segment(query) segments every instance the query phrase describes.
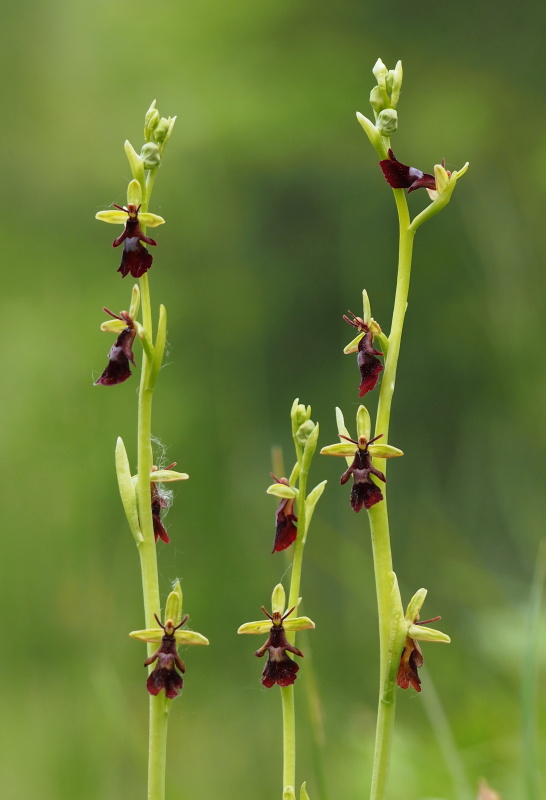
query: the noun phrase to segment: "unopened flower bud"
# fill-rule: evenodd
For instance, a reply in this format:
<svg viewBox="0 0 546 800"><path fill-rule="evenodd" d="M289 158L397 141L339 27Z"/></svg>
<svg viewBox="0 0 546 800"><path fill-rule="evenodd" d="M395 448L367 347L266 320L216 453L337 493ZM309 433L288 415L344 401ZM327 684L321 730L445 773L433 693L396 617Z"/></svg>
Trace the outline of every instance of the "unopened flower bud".
<svg viewBox="0 0 546 800"><path fill-rule="evenodd" d="M380 87L386 88L386 80L388 73L388 71L385 65L380 58L379 58L373 68L373 73Z"/></svg>
<svg viewBox="0 0 546 800"><path fill-rule="evenodd" d="M155 108L148 110L145 116L145 128L150 131L154 130L157 126L160 120L159 111Z"/></svg>
<svg viewBox="0 0 546 800"><path fill-rule="evenodd" d="M398 123L398 119L396 110L390 108L386 108L379 113L376 126L382 136L389 137L397 130Z"/></svg>
<svg viewBox="0 0 546 800"><path fill-rule="evenodd" d="M140 155L145 169L152 169L158 166L161 160L161 157L159 147L155 142L148 142L142 146Z"/></svg>
<svg viewBox="0 0 546 800"><path fill-rule="evenodd" d="M158 122L155 128L153 135L155 141L160 143L164 141L167 134L169 130L171 123L169 119L165 118L161 118Z"/></svg>
<svg viewBox="0 0 546 800"><path fill-rule="evenodd" d="M298 442L304 447L309 437L315 429L315 424L311 419L307 419L304 423L300 425L297 431L296 436Z"/></svg>
<svg viewBox="0 0 546 800"><path fill-rule="evenodd" d="M375 86L371 91L370 96L370 103L376 115L377 116L385 107L385 103L383 94L379 86Z"/></svg>

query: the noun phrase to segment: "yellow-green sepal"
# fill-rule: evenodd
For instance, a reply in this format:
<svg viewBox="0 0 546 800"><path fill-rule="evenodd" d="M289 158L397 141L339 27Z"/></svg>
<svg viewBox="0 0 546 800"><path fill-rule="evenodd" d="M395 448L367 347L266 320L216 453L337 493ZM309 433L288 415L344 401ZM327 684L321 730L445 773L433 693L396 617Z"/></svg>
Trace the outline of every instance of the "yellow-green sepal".
<svg viewBox="0 0 546 800"><path fill-rule="evenodd" d="M343 442L325 446L320 450L320 454L343 457L347 458L352 462L355 452L355 445L348 442L347 443Z"/></svg>
<svg viewBox="0 0 546 800"><path fill-rule="evenodd" d="M201 634L197 632L180 629L180 630L175 631L174 635L178 645L209 645L209 640Z"/></svg>
<svg viewBox="0 0 546 800"><path fill-rule="evenodd" d="M242 624L237 631L238 634L261 634L269 632L272 624L270 620L261 620L259 621L254 621Z"/></svg>
<svg viewBox="0 0 546 800"><path fill-rule="evenodd" d="M171 482L185 480L189 479L189 475L186 473L177 472L173 470L167 469L169 470L157 470L151 473L150 478L150 482Z"/></svg>
<svg viewBox="0 0 546 800"><path fill-rule="evenodd" d="M126 212L112 209L113 210L108 210L100 211L95 214L95 218L100 221L103 221L112 224L120 224L125 225L126 221L127 223L128 216Z"/></svg>
<svg viewBox="0 0 546 800"><path fill-rule="evenodd" d="M153 228L165 223L165 219L160 216L152 213L147 212L139 213L139 219L142 225Z"/></svg>
<svg viewBox="0 0 546 800"><path fill-rule="evenodd" d="M296 498L298 494L298 490L294 487L281 483L276 483L269 486L266 491L267 494L276 496L280 498L289 499Z"/></svg>
<svg viewBox="0 0 546 800"><path fill-rule="evenodd" d="M175 626L179 624L182 618L183 598L180 580L176 580L172 590L168 596L165 607L165 620L169 619L173 621Z"/></svg>
<svg viewBox="0 0 546 800"><path fill-rule="evenodd" d="M274 588L271 599L271 604L272 614L279 613L282 615L285 609L286 605L286 594L283 585L279 582Z"/></svg>
<svg viewBox="0 0 546 800"><path fill-rule="evenodd" d="M129 526L138 546L143 540L138 515L135 485L131 476L130 467L125 447L122 439L119 436L116 444L115 457L116 470L120 495Z"/></svg>
<svg viewBox="0 0 546 800"><path fill-rule="evenodd" d="M421 626L417 623L409 626L407 635L416 640L432 642L449 643L451 642L450 636L427 626Z"/></svg>
<svg viewBox="0 0 546 800"><path fill-rule="evenodd" d="M366 440L366 442L370 439L371 425L371 420L370 415L367 409L364 405L360 405L357 411L356 419L357 435L358 441L362 438Z"/></svg>
<svg viewBox="0 0 546 800"><path fill-rule="evenodd" d="M128 205L140 206L142 202L142 187L138 180L133 179L128 183L127 194L127 201Z"/></svg>
<svg viewBox="0 0 546 800"><path fill-rule="evenodd" d="M344 347L343 352L345 354L352 354L357 352L359 343L364 337L366 335L365 332L361 332L347 345Z"/></svg>
<svg viewBox="0 0 546 800"><path fill-rule="evenodd" d="M315 623L309 618L304 616L300 617L292 618L288 617L283 623L283 625L286 631L298 631L315 628Z"/></svg>
<svg viewBox="0 0 546 800"><path fill-rule="evenodd" d="M368 449L373 458L390 458L399 457L404 455L403 451L391 445L378 443L369 445Z"/></svg>
<svg viewBox="0 0 546 800"><path fill-rule="evenodd" d="M412 624L418 619L422 607L425 601L427 594L427 589L421 587L412 597L407 606L405 617L408 622Z"/></svg>
<svg viewBox="0 0 546 800"><path fill-rule="evenodd" d="M135 631L130 632L129 636L138 640L150 643L160 643L165 633L163 629L157 628L153 628L151 629L146 629Z"/></svg>
<svg viewBox="0 0 546 800"><path fill-rule="evenodd" d="M101 331L106 332L119 334L128 326L123 320L113 319L103 321L100 326Z"/></svg>

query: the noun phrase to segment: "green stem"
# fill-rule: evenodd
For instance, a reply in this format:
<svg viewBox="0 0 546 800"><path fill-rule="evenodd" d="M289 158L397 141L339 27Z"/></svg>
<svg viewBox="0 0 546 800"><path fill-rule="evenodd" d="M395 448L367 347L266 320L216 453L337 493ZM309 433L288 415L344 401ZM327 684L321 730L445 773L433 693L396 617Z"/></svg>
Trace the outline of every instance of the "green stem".
<svg viewBox="0 0 546 800"><path fill-rule="evenodd" d="M294 687L292 686L281 687L281 693L283 716L283 790L287 785L295 788L296 750L295 723L294 692ZM299 479L298 524L298 532L296 540L287 610L297 605L299 598L301 579L303 555L306 533L306 509L305 505L308 470L300 472ZM296 450L301 470L302 462L302 448L296 444ZM287 638L291 644L295 643L295 632L287 632Z"/></svg>
<svg viewBox="0 0 546 800"><path fill-rule="evenodd" d="M379 620L380 654L380 683L374 759L370 800L384 800L386 794L392 745L396 700L396 671L389 659L390 619L390 602L392 586L392 563L386 491L383 487L384 500L371 507L368 513L370 522ZM375 435L383 434L383 441L387 443L397 366L409 288L414 233L410 228L410 217L404 190L393 190L399 219L399 254L397 282L389 344L379 398ZM386 468L384 459L374 459L375 465L385 473Z"/></svg>
<svg viewBox="0 0 546 800"><path fill-rule="evenodd" d="M140 557L146 629L157 626L153 614L161 615L156 546L154 537L151 504L150 475L152 471L153 461L151 442L151 431L153 388L149 387L151 360L145 349L143 355L138 405L138 471L137 496L139 519L143 539L138 548ZM169 707L164 695L150 696L149 709L148 796L148 800L164 800L165 795L166 748ZM152 342L152 315L148 275L144 274L140 279L141 302L143 326L148 340ZM146 209L149 202L149 190L143 198L142 209ZM156 645L148 643L148 657L155 651ZM149 672L154 668L150 665Z"/></svg>

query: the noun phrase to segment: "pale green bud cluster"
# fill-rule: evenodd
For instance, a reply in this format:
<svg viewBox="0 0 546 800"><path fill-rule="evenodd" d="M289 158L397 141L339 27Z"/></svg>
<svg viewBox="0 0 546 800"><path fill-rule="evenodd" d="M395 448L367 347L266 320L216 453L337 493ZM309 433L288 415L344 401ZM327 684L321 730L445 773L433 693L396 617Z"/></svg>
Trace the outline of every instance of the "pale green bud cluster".
<svg viewBox="0 0 546 800"><path fill-rule="evenodd" d="M389 70L379 58L373 69L373 73L377 81L377 85L372 90L370 94L370 102L377 122L382 111L387 110L395 110L399 99L402 83L403 75L402 62L398 61L394 70Z"/></svg>

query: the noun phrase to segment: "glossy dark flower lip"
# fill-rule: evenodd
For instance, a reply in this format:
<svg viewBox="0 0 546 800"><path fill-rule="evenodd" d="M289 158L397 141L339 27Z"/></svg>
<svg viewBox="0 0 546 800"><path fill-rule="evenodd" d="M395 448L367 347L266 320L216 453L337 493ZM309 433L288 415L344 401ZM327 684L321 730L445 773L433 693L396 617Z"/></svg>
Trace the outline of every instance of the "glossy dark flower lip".
<svg viewBox="0 0 546 800"><path fill-rule="evenodd" d="M132 374L129 363L136 365L132 348L136 333L134 322L126 311L119 316L105 308L104 311L113 317L124 322L126 326L118 336L108 355L108 365L94 385L112 386L126 381Z"/></svg>
<svg viewBox="0 0 546 800"><path fill-rule="evenodd" d="M297 517L294 512L294 508L295 498L281 498L276 511L276 528L274 544L272 553L281 551L289 547L297 539ZM272 472L271 476L277 484L289 486L289 480L283 477L279 479Z"/></svg>
<svg viewBox="0 0 546 800"><path fill-rule="evenodd" d="M425 188L435 192L436 189L436 181L434 175L428 174L416 168L408 166L398 161L391 148L388 151L389 158L379 162L385 178L391 187L397 189L408 189L408 193L416 190L420 188Z"/></svg>
<svg viewBox="0 0 546 800"><path fill-rule="evenodd" d="M157 660L157 665L147 678L147 689L150 694L155 696L163 689L167 698L172 699L180 693L183 687L183 680L182 676L185 672L185 665L178 653L175 631L184 625L190 615L185 615L179 624L175 626L172 620L167 620L164 626L157 617L154 613L157 623L164 631L160 647L144 662L144 666L149 666Z"/></svg>
<svg viewBox="0 0 546 800"><path fill-rule="evenodd" d="M416 639L408 635L406 638L397 675L397 685L406 690L411 685L417 692L421 692L421 681L417 670L423 666L424 660L421 649ZM438 616L418 623L418 625L423 626L442 619Z"/></svg>

